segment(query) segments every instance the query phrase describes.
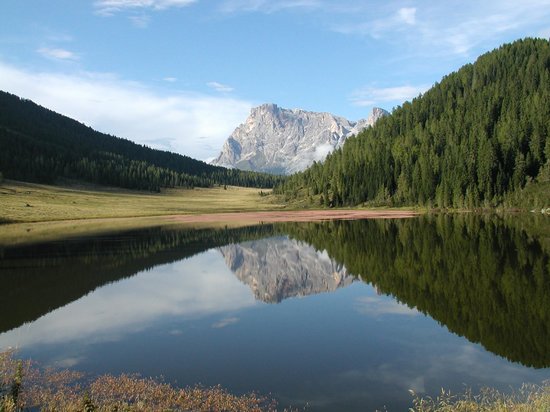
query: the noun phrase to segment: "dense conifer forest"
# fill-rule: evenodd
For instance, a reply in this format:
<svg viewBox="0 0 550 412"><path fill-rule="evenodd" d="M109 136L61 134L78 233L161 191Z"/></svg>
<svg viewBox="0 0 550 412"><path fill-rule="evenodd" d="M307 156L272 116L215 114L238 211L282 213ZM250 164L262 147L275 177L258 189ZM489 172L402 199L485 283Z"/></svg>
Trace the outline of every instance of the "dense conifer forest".
<svg viewBox="0 0 550 412"><path fill-rule="evenodd" d="M149 148L127 140L98 132L74 120L42 107L30 101L5 92L0 92L0 171L5 178L27 181L47 183L54 183L60 178L80 180L103 185L108 185L133 189L159 191L161 187L208 187L214 185L233 185L251 187L271 187L277 182L281 181L282 177L259 173L234 170L213 166L186 156Z"/></svg>
<svg viewBox="0 0 550 412"><path fill-rule="evenodd" d="M344 146L330 155L323 163L319 163L283 182L276 190L288 199L303 199L311 204L332 206L355 205L363 203L393 205L424 205L440 207L491 207L518 200L524 190L537 186L533 202L546 202L537 198L537 194L550 190L550 43L546 40L529 38L505 45L480 57L476 61L445 77L424 94L396 108L390 116L380 119L376 125L347 140Z"/></svg>

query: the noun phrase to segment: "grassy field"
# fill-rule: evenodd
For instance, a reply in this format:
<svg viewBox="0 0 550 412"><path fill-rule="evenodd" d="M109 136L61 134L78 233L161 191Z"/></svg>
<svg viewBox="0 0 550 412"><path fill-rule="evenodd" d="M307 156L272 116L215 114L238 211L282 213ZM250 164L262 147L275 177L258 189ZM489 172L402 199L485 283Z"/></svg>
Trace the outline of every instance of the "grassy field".
<svg viewBox="0 0 550 412"><path fill-rule="evenodd" d="M260 196L260 190L252 188L220 187L205 189L168 189L160 193L141 192L110 188L99 188L72 186L62 187L9 181L5 181L0 186L0 222L38 222L81 219L134 217L223 212L274 210L279 209L284 205L273 203L272 196Z"/></svg>
<svg viewBox="0 0 550 412"><path fill-rule="evenodd" d="M5 181L0 184L0 223L10 223L0 225L0 246L30 243L68 237L99 234L107 232L149 227L161 224L173 224L169 216L173 215L277 210L283 209L284 205L276 203L273 196L269 195L269 191L263 190L264 196L260 195L260 189L232 187L219 187L208 189L169 189L159 193L140 192L114 188L83 186L55 186L9 181Z"/></svg>

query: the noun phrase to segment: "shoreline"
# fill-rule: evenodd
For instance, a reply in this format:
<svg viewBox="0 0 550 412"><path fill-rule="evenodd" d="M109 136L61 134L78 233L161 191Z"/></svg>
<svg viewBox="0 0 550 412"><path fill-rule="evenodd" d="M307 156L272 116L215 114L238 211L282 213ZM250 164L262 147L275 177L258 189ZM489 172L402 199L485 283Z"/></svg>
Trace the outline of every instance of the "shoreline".
<svg viewBox="0 0 550 412"><path fill-rule="evenodd" d="M0 233L0 247L5 247L64 239L98 235L123 231L143 229L159 226L179 226L190 229L249 226L267 223L288 222L316 222L334 220L390 219L413 218L423 213L410 210L310 210L288 211L272 210L274 211L257 211L173 214L150 216L120 217L56 220L49 221L14 223L3 224Z"/></svg>
<svg viewBox="0 0 550 412"><path fill-rule="evenodd" d="M243 212L211 213L205 214L169 216L169 219L179 223L224 223L242 222L259 224L264 223L287 222L315 222L333 220L385 219L398 218L411 218L422 214L411 210L356 210L352 209L344 210L341 209L337 210L330 210L306 210L284 211L277 210L273 211Z"/></svg>

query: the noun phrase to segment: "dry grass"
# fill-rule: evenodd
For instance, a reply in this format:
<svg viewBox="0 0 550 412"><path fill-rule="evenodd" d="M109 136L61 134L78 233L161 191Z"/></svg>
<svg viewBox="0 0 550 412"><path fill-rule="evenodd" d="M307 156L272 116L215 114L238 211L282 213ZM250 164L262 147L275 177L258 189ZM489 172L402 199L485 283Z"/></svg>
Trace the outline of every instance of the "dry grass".
<svg viewBox="0 0 550 412"><path fill-rule="evenodd" d="M33 410L78 412L85 411L126 411L130 412L153 411L212 411L245 412L278 411L276 402L253 393L237 396L230 393L218 386L209 388L197 387L178 389L159 380L124 374L119 376L105 375L90 380L86 379L82 373L65 370L61 371L39 369L29 361L18 361L13 358L13 352L0 353L0 412L13 412L32 408ZM13 389L19 369L22 380L17 395L13 396Z"/></svg>
<svg viewBox="0 0 550 412"><path fill-rule="evenodd" d="M284 205L273 203L273 196L260 196L260 189L235 187L220 187L205 189L201 188L191 189L167 189L160 194L99 187L62 187L10 181L5 181L0 186L0 222L37 222L80 219L134 217L223 212L270 210L281 209ZM261 190L266 194L270 191Z"/></svg>
<svg viewBox="0 0 550 412"><path fill-rule="evenodd" d="M278 411L276 402L268 398L253 393L237 396L230 393L218 386L209 388L201 387L175 388L161 380L123 374L118 376L105 375L92 379L87 379L82 373L68 370L59 371L39 368L30 361L23 361L15 359L12 351L0 352L0 412L13 412L28 409L47 411L125 411L131 412L152 411L212 411L245 412ZM493 389L483 389L479 395L474 395L470 392L460 395L454 395L444 391L436 398L422 397L413 394L413 406L409 412L550 412L550 380L540 386L532 385L525 385L513 394L503 394Z"/></svg>
<svg viewBox="0 0 550 412"><path fill-rule="evenodd" d="M101 187L79 186L62 187L11 181L7 180L0 184L0 223L11 223L0 226L0 246L47 241L62 238L149 227L161 224L174 223L167 217L171 215L278 210L285 207L276 203L270 195L260 196L260 189L233 187L219 187L208 189L168 189L159 194ZM264 194L270 191L261 190Z"/></svg>
<svg viewBox="0 0 550 412"><path fill-rule="evenodd" d="M523 385L517 392L510 394L504 394L494 389L488 388L482 389L479 395L473 395L469 390L464 394L458 395L454 395L449 392L442 391L440 395L435 398L425 397L419 397L413 393L414 400L413 401L414 407L410 409L410 412L550 412L550 381L546 381L541 385Z"/></svg>

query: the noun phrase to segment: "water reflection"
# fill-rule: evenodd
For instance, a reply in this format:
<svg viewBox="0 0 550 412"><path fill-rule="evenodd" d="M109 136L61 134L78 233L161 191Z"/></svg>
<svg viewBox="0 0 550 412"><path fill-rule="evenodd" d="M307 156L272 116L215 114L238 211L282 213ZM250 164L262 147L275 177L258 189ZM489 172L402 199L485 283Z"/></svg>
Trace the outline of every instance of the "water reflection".
<svg viewBox="0 0 550 412"><path fill-rule="evenodd" d="M30 356L63 366L74 366L93 372L140 372L146 375L162 375L181 384L221 384L238 393L254 390L275 394L285 405L311 404L313 410L341 410L406 409L410 401L408 389L435 395L441 386L461 391L462 384L509 387L528 380L549 378L546 368L550 363L550 224L532 217L503 219L474 216L441 216L402 220L360 221L267 225L241 229L213 229L194 231L166 227L84 239L5 249L0 260L0 276L5 287L0 299L0 333L0 348L18 345ZM433 319L455 334L450 334Z"/></svg>
<svg viewBox="0 0 550 412"><path fill-rule="evenodd" d="M550 266L548 234L540 229L549 226L527 219L511 218L507 221L486 217L440 216L436 218L396 220L339 221L318 223L267 225L237 229L182 230L173 228L159 228L91 238L4 249L0 262L0 273L5 287L0 297L0 313L10 313L0 317L0 332L12 329L76 300L99 287L155 268L154 286L147 284L150 274L122 284L116 283L94 298L98 313L88 315L100 325L110 324L113 330L121 327L116 319L147 319L160 306L176 305L186 307L191 296L201 297L198 308L208 300L222 304L224 299L222 283L209 269L208 261L196 264L184 282L203 281L203 285L177 285L184 280L171 278L167 273L175 268L170 264L216 247L235 276L250 287L256 299L266 302L280 302L285 298L329 292L352 283L354 278L348 271L409 306L429 315L457 333L508 359L537 367L550 366ZM403 311L402 307L386 301L382 304L373 299L357 302L357 308L368 313ZM116 307L106 308L102 295L126 290L126 296L120 296ZM139 316L132 316L137 310L133 302L140 303ZM140 290L141 281L148 285ZM207 269L211 277L202 274Z"/></svg>
<svg viewBox="0 0 550 412"><path fill-rule="evenodd" d="M335 263L326 252L320 252L307 244L283 236L237 244L233 244L219 248L229 268L235 273L236 277L249 286L257 299L269 303L278 303L287 298L302 296L334 291L338 288L350 285L356 277L349 274L343 266Z"/></svg>
<svg viewBox="0 0 550 412"><path fill-rule="evenodd" d="M274 233L274 228L270 224L253 228L186 230L167 227L131 231L87 238L81 238L16 247L8 247L0 251L0 275L3 285L7 285L0 295L0 312L10 316L0 316L0 332L6 331L36 319L45 314L78 299L99 287L112 283L158 266L179 261L214 247L268 236Z"/></svg>
<svg viewBox="0 0 550 412"><path fill-rule="evenodd" d="M374 285L380 290L429 315L457 334L465 336L472 342L479 342L489 350L513 361L536 367L550 367L550 248L548 243L550 228L549 222L510 217L507 222L491 217L469 216L441 216L434 218L425 218L394 221L371 220L365 221L338 221L321 224L287 225L285 231L321 250L327 250L329 255L363 280Z"/></svg>
<svg viewBox="0 0 550 412"><path fill-rule="evenodd" d="M119 340L125 336L145 329L162 317L171 316L186 318L201 317L211 314L223 313L240 309L253 305L255 301L245 286L233 281L222 261L216 258L218 253L212 250L190 258L182 265L176 262L157 266L154 271L141 271L135 276L98 289L93 293L85 296L36 320L29 329L24 325L0 339L1 346L24 347L37 344L53 344L83 341L87 344L98 342ZM221 327L231 321L226 319L213 326ZM177 334L178 330L170 330L172 334Z"/></svg>

